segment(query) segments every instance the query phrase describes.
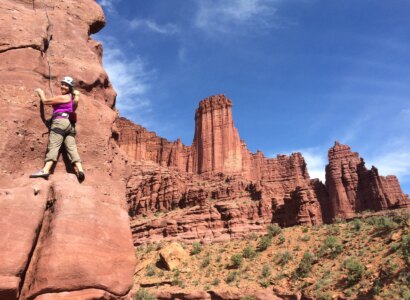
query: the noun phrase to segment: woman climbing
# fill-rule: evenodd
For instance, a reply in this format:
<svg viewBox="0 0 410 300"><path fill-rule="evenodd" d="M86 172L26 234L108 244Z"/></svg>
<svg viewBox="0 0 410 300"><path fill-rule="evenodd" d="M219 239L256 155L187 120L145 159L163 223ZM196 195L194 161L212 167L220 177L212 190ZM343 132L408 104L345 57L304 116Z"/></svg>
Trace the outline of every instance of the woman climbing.
<svg viewBox="0 0 410 300"><path fill-rule="evenodd" d="M52 105L53 111L52 121L49 136L48 147L44 167L36 173L30 175L30 178L48 178L54 162L57 162L59 151L63 141L70 160L76 166L78 173L77 175L80 182L84 181L85 177L80 158L77 149L75 139L75 111L78 105L79 97L79 92L74 89L74 80L68 76L62 79L60 88L61 90L61 95L47 99L43 90L39 88L35 90L44 105Z"/></svg>

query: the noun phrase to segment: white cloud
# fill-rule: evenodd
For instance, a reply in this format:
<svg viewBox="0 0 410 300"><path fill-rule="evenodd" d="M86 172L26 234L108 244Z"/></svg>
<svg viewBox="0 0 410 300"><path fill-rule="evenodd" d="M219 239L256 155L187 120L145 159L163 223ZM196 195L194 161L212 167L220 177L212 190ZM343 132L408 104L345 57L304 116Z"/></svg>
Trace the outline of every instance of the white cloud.
<svg viewBox="0 0 410 300"><path fill-rule="evenodd" d="M115 7L114 7L116 3L120 2L122 0L98 0L98 2L101 6L107 10L107 12L113 13L116 12Z"/></svg>
<svg viewBox="0 0 410 300"><path fill-rule="evenodd" d="M406 178L410 179L410 139L404 140L394 143L389 143L382 152L373 157L367 161L366 165L369 164L369 166L375 166L379 170L379 174L384 176L391 175L395 175L402 181L406 180Z"/></svg>
<svg viewBox="0 0 410 300"><path fill-rule="evenodd" d="M268 28L275 25L272 16L276 13L276 8L272 5L278 1L276 0L225 0L223 1L214 0L210 1L199 1L199 9L195 18L195 25L199 28L209 33L229 33L239 26L243 29L246 27L248 29L256 27Z"/></svg>
<svg viewBox="0 0 410 300"><path fill-rule="evenodd" d="M314 147L316 148L311 148L301 149L294 152L301 152L307 164L307 168L311 179L316 178L320 178L318 179L325 183L325 168L328 162L327 156L324 150L325 149L321 149L318 147Z"/></svg>
<svg viewBox="0 0 410 300"><path fill-rule="evenodd" d="M155 73L156 71L148 70L145 62L139 57L132 59L127 58L123 52L118 48L108 46L104 48L103 63L104 67L107 72L112 83L118 95L116 106L122 115L130 118L140 124L147 126L148 122L138 113L143 109L145 114L150 110L151 102L148 96Z"/></svg>
<svg viewBox="0 0 410 300"><path fill-rule="evenodd" d="M153 21L148 19L135 19L129 22L129 24L132 29L145 28L153 32L161 34L170 35L175 34L179 32L179 30L177 26L173 24L170 24L160 25Z"/></svg>

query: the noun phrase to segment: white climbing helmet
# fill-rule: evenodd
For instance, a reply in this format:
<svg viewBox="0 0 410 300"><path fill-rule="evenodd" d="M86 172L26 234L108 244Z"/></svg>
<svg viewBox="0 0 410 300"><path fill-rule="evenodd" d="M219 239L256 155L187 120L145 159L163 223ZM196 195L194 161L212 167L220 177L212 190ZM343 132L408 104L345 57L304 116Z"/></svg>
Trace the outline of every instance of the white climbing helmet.
<svg viewBox="0 0 410 300"><path fill-rule="evenodd" d="M65 76L61 81L61 83L65 83L73 88L74 88L74 82L73 78L69 76Z"/></svg>

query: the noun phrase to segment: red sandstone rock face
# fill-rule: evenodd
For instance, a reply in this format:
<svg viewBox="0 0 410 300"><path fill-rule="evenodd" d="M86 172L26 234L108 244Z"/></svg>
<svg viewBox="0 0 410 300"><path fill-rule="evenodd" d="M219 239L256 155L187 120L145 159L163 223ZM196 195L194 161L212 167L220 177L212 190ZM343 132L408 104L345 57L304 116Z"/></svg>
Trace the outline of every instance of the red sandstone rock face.
<svg viewBox="0 0 410 300"><path fill-rule="evenodd" d="M365 210L378 210L407 207L410 207L410 199L403 193L395 176L379 176L377 168L373 167L369 171L365 166L363 159L359 157L359 154L351 151L350 147L336 142L334 146L329 151L329 163L326 168L326 184L329 196L329 202L331 207L330 214L330 218L340 217L343 218L350 218L357 212Z"/></svg>
<svg viewBox="0 0 410 300"><path fill-rule="evenodd" d="M3 0L0 7L0 51L0 129L2 136L0 147L0 205L1 209L0 228L0 299L77 299L121 299L127 296L132 284L132 275L135 262L125 200L125 158L120 153L118 146L113 142L111 127L118 114L112 109L115 102L115 93L101 64L102 45L92 40L89 35L103 28L105 21L101 7L93 0L30 1L24 0ZM81 186L72 174L66 175L67 171L72 172L71 166L60 160L48 182L41 179L30 180L28 175L42 166L47 143L46 129L40 118L39 100L33 90L38 87L43 88L47 96L51 96L51 88L55 94L59 92L59 80L66 75L73 76L82 94L78 111L77 140L80 155L83 161L87 176L86 180ZM47 117L51 111L46 110Z"/></svg>
<svg viewBox="0 0 410 300"><path fill-rule="evenodd" d="M329 161L326 185L316 179L311 180L303 156L297 152L289 156L279 155L275 158L267 158L259 151L253 155L247 148L245 142L241 141L232 120L231 110L232 102L221 94L201 101L195 115L196 125L193 146L183 146L180 141L170 142L125 119L118 119L116 123L117 128L116 139L122 150L135 160L127 185L127 196L129 207L129 213L132 218L132 231L135 244L154 240L171 239L202 240L206 242L242 237L252 232L264 233L266 224L273 222L282 226L305 225L317 225L325 222L330 223L335 217L350 218L356 213L366 209L380 210L409 206L408 197L402 193L396 177L390 176L385 178L378 175L377 169L367 170L357 153L352 153L349 147L337 144L329 150ZM148 219L140 220L141 215Z"/></svg>

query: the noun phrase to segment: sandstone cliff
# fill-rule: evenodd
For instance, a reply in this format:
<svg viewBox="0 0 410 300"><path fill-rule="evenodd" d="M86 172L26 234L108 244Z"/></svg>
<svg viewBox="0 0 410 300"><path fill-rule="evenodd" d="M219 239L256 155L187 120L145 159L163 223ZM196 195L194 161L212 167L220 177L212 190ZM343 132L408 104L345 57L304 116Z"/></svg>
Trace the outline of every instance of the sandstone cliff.
<svg viewBox="0 0 410 300"><path fill-rule="evenodd" d="M123 118L117 120L116 140L123 151L134 160L132 171L127 184L127 196L134 240L135 244L164 238L213 241L242 237L252 232L260 233L264 231L266 224L274 222L283 226L302 225L316 225L325 222L329 223L336 218L352 218L354 214L368 209L377 210L408 207L410 203L408 196L401 191L397 178L393 176L382 177L378 175L377 169L367 170L357 153L352 153L349 147L338 143L329 150L329 164L326 169L326 185L316 179L310 179L306 163L301 153L294 153L290 156L279 155L275 158L266 158L262 152L252 153L247 149L245 142L241 141L232 116L232 102L223 95L217 95L201 100L195 114L195 133L192 146L184 146L180 140L170 142ZM149 217L141 221L140 215Z"/></svg>
<svg viewBox="0 0 410 300"><path fill-rule="evenodd" d="M0 116L0 129L2 133L0 148L0 204L2 216L0 220L0 299L91 299L121 299L126 297L131 287L135 261L126 207L124 175L126 158L118 154L118 146L112 142L112 125L118 114L113 109L115 102L115 93L101 64L102 45L89 37L104 27L105 21L101 7L93 0L50 1L4 0L0 6ZM59 92L59 80L66 75L73 75L82 94L78 111L77 140L87 177L83 185L79 184L70 165L61 160L48 181L28 178L29 174L41 167L47 144L47 130L40 117L40 102L33 89L43 87L48 97ZM51 113L45 110L46 118Z"/></svg>

